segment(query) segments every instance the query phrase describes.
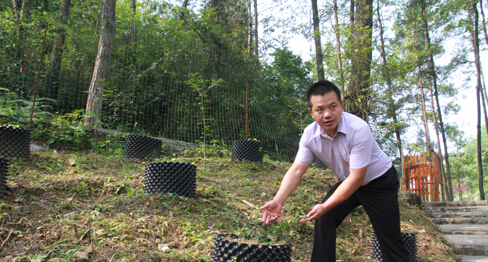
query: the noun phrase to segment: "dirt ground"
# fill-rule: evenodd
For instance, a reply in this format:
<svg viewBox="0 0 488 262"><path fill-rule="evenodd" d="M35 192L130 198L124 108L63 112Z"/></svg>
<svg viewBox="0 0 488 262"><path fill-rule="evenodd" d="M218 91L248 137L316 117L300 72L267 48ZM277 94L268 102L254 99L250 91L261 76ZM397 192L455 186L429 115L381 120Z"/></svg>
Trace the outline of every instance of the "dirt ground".
<svg viewBox="0 0 488 262"><path fill-rule="evenodd" d="M321 170L311 169L305 176L299 188L288 200L279 219L267 226L257 221L261 214L259 207L274 195L289 164L269 161L262 163L232 162L228 159L214 158L205 159L189 156L173 156L154 160L192 163L197 166L197 178L196 199L165 195L149 195L144 192L144 168L147 161L125 159L120 150L102 153L89 151L79 152L46 150L33 153L30 159L11 160L7 182L9 190L6 195L0 198L0 261L211 261L214 236L225 233L261 235L293 244L292 261L309 261L311 249L313 229L313 223L302 224L298 222L299 215L307 213L323 196L334 180L333 176ZM403 232L417 232L418 261L459 261L438 230L421 208L401 202L401 222ZM371 226L364 211L360 207L350 215L338 229L337 244L338 261L371 261Z"/></svg>

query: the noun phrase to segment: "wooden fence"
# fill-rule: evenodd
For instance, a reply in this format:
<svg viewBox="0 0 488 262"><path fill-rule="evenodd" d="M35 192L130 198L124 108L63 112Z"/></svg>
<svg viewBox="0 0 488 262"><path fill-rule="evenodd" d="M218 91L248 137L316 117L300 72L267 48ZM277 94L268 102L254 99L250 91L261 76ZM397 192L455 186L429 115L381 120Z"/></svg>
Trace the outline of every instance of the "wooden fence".
<svg viewBox="0 0 488 262"><path fill-rule="evenodd" d="M413 192L419 195L424 202L435 202L439 201L439 184L440 180L439 169L439 162L437 157L435 156L428 160L426 153L412 156L403 156L403 172L402 185L404 190Z"/></svg>

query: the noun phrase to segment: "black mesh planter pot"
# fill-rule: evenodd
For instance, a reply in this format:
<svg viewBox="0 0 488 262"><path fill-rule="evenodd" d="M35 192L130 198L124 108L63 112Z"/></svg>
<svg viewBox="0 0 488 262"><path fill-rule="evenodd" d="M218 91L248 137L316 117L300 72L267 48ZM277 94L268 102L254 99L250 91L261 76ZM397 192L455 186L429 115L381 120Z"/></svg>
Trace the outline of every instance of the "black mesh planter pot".
<svg viewBox="0 0 488 262"><path fill-rule="evenodd" d="M403 241L408 253L409 259L409 261L413 262L417 262L418 261L417 256L417 233L410 233L402 232L402 237ZM373 230L371 236L371 242L372 258L379 261L383 261L379 243L375 234Z"/></svg>
<svg viewBox="0 0 488 262"><path fill-rule="evenodd" d="M0 156L7 158L30 158L30 153L31 131L27 129L10 127L0 126Z"/></svg>
<svg viewBox="0 0 488 262"><path fill-rule="evenodd" d="M247 160L253 162L263 162L263 153L262 149L264 144L261 142L249 140L235 140L233 142L232 161L238 161Z"/></svg>
<svg viewBox="0 0 488 262"><path fill-rule="evenodd" d="M258 262L272 262L291 261L291 257L292 245L287 243L283 245L272 245L250 244L237 242L226 239L227 238L238 240L241 238L237 235L231 234L222 234L216 236L214 240L214 248L212 254L212 262L236 261L241 262L241 261ZM252 237L246 239L252 240Z"/></svg>
<svg viewBox="0 0 488 262"><path fill-rule="evenodd" d="M130 134L132 135L127 135L125 142L124 149L124 156L127 158L136 158L140 159L151 158L158 158L160 155L162 147L162 141L158 139L140 135Z"/></svg>
<svg viewBox="0 0 488 262"><path fill-rule="evenodd" d="M315 157L315 164L316 168L325 169L323 170L327 169L327 167L316 155Z"/></svg>
<svg viewBox="0 0 488 262"><path fill-rule="evenodd" d="M149 194L157 194L172 193L191 198L196 198L196 166L188 163L164 162L158 162L156 163L150 163L145 165L145 177L144 182L145 188L145 192Z"/></svg>
<svg viewBox="0 0 488 262"><path fill-rule="evenodd" d="M8 168L9 164L9 160L5 158L1 157L0 158L0 196L3 196L7 194L7 189L8 191L7 184Z"/></svg>

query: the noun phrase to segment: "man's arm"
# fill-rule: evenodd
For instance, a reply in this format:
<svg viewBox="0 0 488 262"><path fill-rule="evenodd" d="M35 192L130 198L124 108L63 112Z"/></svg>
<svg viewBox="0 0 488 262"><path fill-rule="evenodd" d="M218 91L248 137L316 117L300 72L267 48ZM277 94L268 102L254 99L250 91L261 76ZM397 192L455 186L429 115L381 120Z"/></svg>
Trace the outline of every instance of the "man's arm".
<svg viewBox="0 0 488 262"><path fill-rule="evenodd" d="M350 174L341 184L325 203L315 205L311 212L309 212L305 217L307 217L299 222L304 222L318 219L326 212L347 199L361 186L364 180L368 166L358 169L350 168Z"/></svg>
<svg viewBox="0 0 488 262"><path fill-rule="evenodd" d="M261 220L267 224L272 220L276 219L281 211L282 206L285 201L289 196L298 186L303 175L310 165L311 164L301 164L295 161L290 168L286 173L282 181L279 189L273 200L269 201L262 207L260 209L265 211Z"/></svg>

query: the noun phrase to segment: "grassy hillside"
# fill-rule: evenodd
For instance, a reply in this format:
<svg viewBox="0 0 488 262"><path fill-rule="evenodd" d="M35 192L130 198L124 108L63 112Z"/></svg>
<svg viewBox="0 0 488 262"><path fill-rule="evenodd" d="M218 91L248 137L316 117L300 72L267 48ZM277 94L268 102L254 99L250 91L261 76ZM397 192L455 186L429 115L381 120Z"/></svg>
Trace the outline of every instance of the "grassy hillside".
<svg viewBox="0 0 488 262"><path fill-rule="evenodd" d="M144 168L147 161L125 159L120 148L102 152L49 150L34 152L29 160L11 160L7 182L10 189L9 195L0 198L0 261L74 261L79 255L88 254L90 261L210 261L213 245L213 239L217 234L226 233L267 236L273 239L284 240L293 245L292 261L309 261L311 252L313 223L299 224L299 216L307 213L324 195L327 190L335 181L332 174L313 168L308 171L298 189L288 200L279 219L269 225L260 224L257 219L263 214L258 208L272 198L278 189L282 176L291 164L267 160L263 163L234 162L224 153L225 157L204 159L192 153L153 160L150 162L169 161L193 163L197 166L197 190L195 199L164 195L149 195L144 192ZM440 233L420 209L401 203L402 231L417 232L419 261L458 261ZM371 225L363 209L359 208L349 216L338 230L338 258L342 261L371 261L370 246Z"/></svg>

